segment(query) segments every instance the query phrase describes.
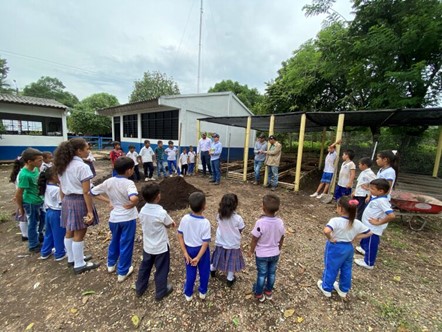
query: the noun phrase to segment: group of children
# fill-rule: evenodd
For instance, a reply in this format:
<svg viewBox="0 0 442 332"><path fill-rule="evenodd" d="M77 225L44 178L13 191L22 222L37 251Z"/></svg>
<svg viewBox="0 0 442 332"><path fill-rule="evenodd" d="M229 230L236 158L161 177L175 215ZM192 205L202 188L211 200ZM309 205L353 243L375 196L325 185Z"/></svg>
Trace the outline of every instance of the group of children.
<svg viewBox="0 0 442 332"><path fill-rule="evenodd" d="M196 154L191 145L188 151L186 147L182 148L181 154L177 156L179 152L178 148L174 146L173 140L168 142L168 147L164 149L163 142L159 140L155 149L151 148L149 140L145 140L144 144L139 153L136 152L135 146L131 145L128 147L129 151L126 155L134 161L134 173L131 177L132 180L139 181L141 177L139 169L139 165L143 166L144 181L152 181L156 180L153 176L156 163L157 170L157 177L160 178L161 176L166 177L168 176L167 171L171 177L175 173L180 176L193 175L195 168L195 160ZM113 145L113 150L109 153L113 168L113 176L115 176L116 172L114 168L114 162L120 157L125 155L121 148L120 142L114 140ZM166 162L168 166L164 166Z"/></svg>

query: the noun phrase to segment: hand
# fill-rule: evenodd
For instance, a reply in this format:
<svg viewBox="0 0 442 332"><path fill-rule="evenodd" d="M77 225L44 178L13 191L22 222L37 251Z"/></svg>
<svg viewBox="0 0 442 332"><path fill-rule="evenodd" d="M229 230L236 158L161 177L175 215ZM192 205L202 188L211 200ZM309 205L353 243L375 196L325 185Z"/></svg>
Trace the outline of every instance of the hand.
<svg viewBox="0 0 442 332"><path fill-rule="evenodd" d="M329 237L329 242L330 242L334 244L338 241L333 237L331 237L330 239Z"/></svg>
<svg viewBox="0 0 442 332"><path fill-rule="evenodd" d="M133 203L129 203L124 205L123 204L123 208L128 209L132 209L135 205Z"/></svg>
<svg viewBox="0 0 442 332"><path fill-rule="evenodd" d="M83 222L87 225L91 225L92 224L94 220L94 216L93 213L89 213L83 218Z"/></svg>
<svg viewBox="0 0 442 332"><path fill-rule="evenodd" d="M18 217L22 217L24 214L24 210L21 208L19 208L18 211Z"/></svg>
<svg viewBox="0 0 442 332"><path fill-rule="evenodd" d="M187 265L191 263L192 259L191 258L188 254L187 251L184 255L185 261Z"/></svg>
<svg viewBox="0 0 442 332"><path fill-rule="evenodd" d="M368 203L370 202L370 198L368 195L365 199L365 203L369 204Z"/></svg>
<svg viewBox="0 0 442 332"><path fill-rule="evenodd" d="M374 225L381 225L381 223L380 219L373 218L369 218L369 222Z"/></svg>
<svg viewBox="0 0 442 332"><path fill-rule="evenodd" d="M190 263L192 267L193 266L197 266L198 263L200 259L198 257L194 257L196 258L191 259Z"/></svg>
<svg viewBox="0 0 442 332"><path fill-rule="evenodd" d="M352 188L352 183L348 183L346 186L346 188Z"/></svg>
<svg viewBox="0 0 442 332"><path fill-rule="evenodd" d="M249 257L253 257L254 252L253 251L249 251L248 254Z"/></svg>
<svg viewBox="0 0 442 332"><path fill-rule="evenodd" d="M336 144L341 144L342 143L342 139L340 139L336 141Z"/></svg>
<svg viewBox="0 0 442 332"><path fill-rule="evenodd" d="M171 222L170 227L175 228L176 226L176 225L175 221L172 221L172 224Z"/></svg>
<svg viewBox="0 0 442 332"><path fill-rule="evenodd" d="M351 195L352 200L355 196L354 191Z"/></svg>

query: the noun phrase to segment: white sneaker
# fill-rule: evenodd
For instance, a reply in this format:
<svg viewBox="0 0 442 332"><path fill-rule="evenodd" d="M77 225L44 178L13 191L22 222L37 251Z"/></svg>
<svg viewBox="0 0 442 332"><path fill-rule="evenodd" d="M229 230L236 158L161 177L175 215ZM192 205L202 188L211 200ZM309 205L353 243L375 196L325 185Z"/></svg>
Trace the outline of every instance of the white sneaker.
<svg viewBox="0 0 442 332"><path fill-rule="evenodd" d="M178 176L183 177L185 177L181 174Z"/></svg>
<svg viewBox="0 0 442 332"><path fill-rule="evenodd" d="M324 194L322 193L316 196L317 200L318 199L322 198Z"/></svg>
<svg viewBox="0 0 442 332"><path fill-rule="evenodd" d="M112 266L108 266L107 269L109 273L111 273L115 272L116 268L116 265Z"/></svg>
<svg viewBox="0 0 442 332"><path fill-rule="evenodd" d="M333 285L334 287L334 288L338 294L341 298L345 298L347 294L346 292L342 292L339 287L339 285L337 281L335 281Z"/></svg>
<svg viewBox="0 0 442 332"><path fill-rule="evenodd" d="M144 180L146 182L150 180L146 177Z"/></svg>
<svg viewBox="0 0 442 332"><path fill-rule="evenodd" d="M192 301L193 297L194 296L189 296L185 295L185 298L187 302L188 302Z"/></svg>
<svg viewBox="0 0 442 332"><path fill-rule="evenodd" d="M199 298L203 300L206 298L207 293L205 294L201 294L203 293L199 292Z"/></svg>
<svg viewBox="0 0 442 332"><path fill-rule="evenodd" d="M365 255L365 250L360 246L358 246L354 249L356 249L356 251L362 255Z"/></svg>
<svg viewBox="0 0 442 332"><path fill-rule="evenodd" d="M325 291L322 286L322 280L318 280L317 285L320 290L323 294L325 296L329 298L330 296L331 298L331 292Z"/></svg>
<svg viewBox="0 0 442 332"><path fill-rule="evenodd" d="M131 265L126 275L118 275L118 282L122 282L126 280L132 273L134 269Z"/></svg>
<svg viewBox="0 0 442 332"><path fill-rule="evenodd" d="M314 193L309 196L313 198L318 196L318 193L316 192Z"/></svg>
<svg viewBox="0 0 442 332"><path fill-rule="evenodd" d="M64 256L57 258L55 258L55 261L58 262L63 260L67 258L67 254L64 255Z"/></svg>
<svg viewBox="0 0 442 332"><path fill-rule="evenodd" d="M152 177L150 180L153 181L157 180L156 179Z"/></svg>
<svg viewBox="0 0 442 332"><path fill-rule="evenodd" d="M357 265L365 268L371 270L375 267L373 266L369 266L369 265L365 263L364 259L355 259L354 261Z"/></svg>

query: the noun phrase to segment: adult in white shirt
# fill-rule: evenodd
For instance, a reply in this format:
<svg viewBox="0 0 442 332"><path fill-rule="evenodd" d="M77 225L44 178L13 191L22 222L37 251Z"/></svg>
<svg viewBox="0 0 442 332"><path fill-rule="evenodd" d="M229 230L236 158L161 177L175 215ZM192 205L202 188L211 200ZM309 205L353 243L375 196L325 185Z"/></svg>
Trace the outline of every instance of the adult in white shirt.
<svg viewBox="0 0 442 332"><path fill-rule="evenodd" d="M202 133L202 138L199 140L197 148L197 155L200 159L202 164L203 172L203 176L207 175L206 174L206 165L210 175L212 175L212 171L210 161L209 149L210 151L212 141L208 138L207 137L206 133Z"/></svg>

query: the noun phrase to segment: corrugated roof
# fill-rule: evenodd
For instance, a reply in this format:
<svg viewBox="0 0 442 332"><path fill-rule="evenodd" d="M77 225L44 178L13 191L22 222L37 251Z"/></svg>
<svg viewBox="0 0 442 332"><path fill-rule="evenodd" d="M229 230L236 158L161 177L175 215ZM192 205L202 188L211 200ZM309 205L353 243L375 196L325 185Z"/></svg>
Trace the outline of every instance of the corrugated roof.
<svg viewBox="0 0 442 332"><path fill-rule="evenodd" d="M54 108L65 109L69 108L67 106L55 100L51 99L40 98L34 97L24 96L20 96L9 94L0 94L0 102L10 103L15 104L22 104L34 106L49 107Z"/></svg>

